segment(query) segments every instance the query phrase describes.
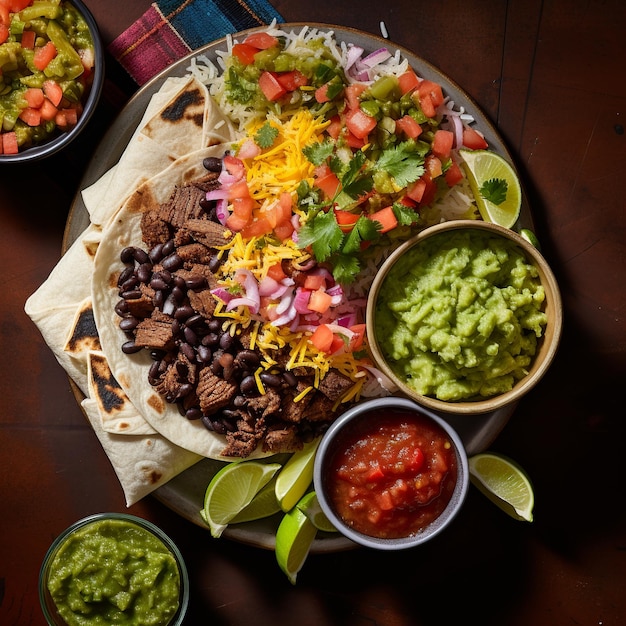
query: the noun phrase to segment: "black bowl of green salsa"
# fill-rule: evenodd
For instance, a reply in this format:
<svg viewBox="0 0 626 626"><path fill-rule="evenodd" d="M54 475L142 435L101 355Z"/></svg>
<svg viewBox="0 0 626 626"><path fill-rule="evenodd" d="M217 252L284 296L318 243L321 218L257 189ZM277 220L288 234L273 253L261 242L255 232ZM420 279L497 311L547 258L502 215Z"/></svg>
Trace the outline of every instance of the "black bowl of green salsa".
<svg viewBox="0 0 626 626"><path fill-rule="evenodd" d="M39 587L40 602L46 620L51 626L66 625L115 624L165 626L178 626L183 623L189 600L189 579L184 561L177 547L167 535L157 527L142 518L123 513L103 513L87 517L70 526L53 542L46 555L40 572Z"/></svg>
<svg viewBox="0 0 626 626"><path fill-rule="evenodd" d="M97 25L89 10L81 0L13 0L9 13L0 12L0 164L31 162L53 155L67 146L84 130L95 110L101 94L104 78L104 52Z"/></svg>

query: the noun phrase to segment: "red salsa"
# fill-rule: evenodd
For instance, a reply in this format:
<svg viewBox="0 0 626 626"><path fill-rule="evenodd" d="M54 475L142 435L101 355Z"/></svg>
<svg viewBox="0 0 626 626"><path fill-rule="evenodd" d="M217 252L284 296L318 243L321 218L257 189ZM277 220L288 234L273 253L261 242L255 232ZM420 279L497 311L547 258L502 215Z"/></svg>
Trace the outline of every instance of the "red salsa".
<svg viewBox="0 0 626 626"><path fill-rule="evenodd" d="M402 410L387 410L355 423L355 427L343 436L341 446L334 454L329 470L329 497L336 514L355 530L369 536L381 538L400 538L416 534L433 522L445 509L452 496L457 478L457 465L453 443L443 429L431 420L419 414Z"/></svg>

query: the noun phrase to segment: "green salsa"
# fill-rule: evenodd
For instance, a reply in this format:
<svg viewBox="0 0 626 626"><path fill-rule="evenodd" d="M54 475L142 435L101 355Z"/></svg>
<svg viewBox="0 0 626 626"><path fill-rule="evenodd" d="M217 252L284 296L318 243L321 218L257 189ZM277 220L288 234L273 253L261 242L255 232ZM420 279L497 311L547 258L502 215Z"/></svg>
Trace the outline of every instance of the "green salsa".
<svg viewBox="0 0 626 626"><path fill-rule="evenodd" d="M457 401L479 397L488 397L508 391L527 374L547 322L544 310L545 293L535 266L527 260L522 250L513 242L476 229L466 229L433 235L407 251L392 268L381 287L376 302L374 329L384 356L395 373L418 393L446 401Z"/></svg>
<svg viewBox="0 0 626 626"><path fill-rule="evenodd" d="M9 13L9 22L0 33L0 134L0 154L4 143L3 136L12 134L19 150L43 142L59 131L69 130L82 112L82 105L93 79L94 43L87 22L71 3L59 0L37 0L16 13ZM35 99L34 94L38 90L44 93L41 100ZM59 102L56 96L57 92L63 94ZM54 92L50 88L53 82L56 86Z"/></svg>
<svg viewBox="0 0 626 626"><path fill-rule="evenodd" d="M92 522L72 533L61 545L51 563L47 586L59 613L69 625L92 626L107 626L113 624L157 626L168 624L178 611L181 582L179 569L174 555L161 540L149 531L130 521L119 519L106 519Z"/></svg>

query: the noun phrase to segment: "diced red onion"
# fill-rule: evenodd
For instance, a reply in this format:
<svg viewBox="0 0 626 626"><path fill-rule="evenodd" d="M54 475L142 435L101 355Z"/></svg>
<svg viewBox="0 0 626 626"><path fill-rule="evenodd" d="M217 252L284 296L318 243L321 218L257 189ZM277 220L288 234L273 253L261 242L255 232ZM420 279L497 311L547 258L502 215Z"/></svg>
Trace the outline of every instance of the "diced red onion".
<svg viewBox="0 0 626 626"><path fill-rule="evenodd" d="M369 54L362 59L362 63L368 67L372 68L388 59L392 56L390 52L385 48L379 48L379 49Z"/></svg>
<svg viewBox="0 0 626 626"><path fill-rule="evenodd" d="M307 314L312 313L308 307L308 303L310 298L310 291L303 289L299 287L296 291L294 298L294 306L297 312L301 314Z"/></svg>
<svg viewBox="0 0 626 626"><path fill-rule="evenodd" d="M360 58L364 51L361 47L354 45L350 45L347 50L345 66L344 70L349 70Z"/></svg>

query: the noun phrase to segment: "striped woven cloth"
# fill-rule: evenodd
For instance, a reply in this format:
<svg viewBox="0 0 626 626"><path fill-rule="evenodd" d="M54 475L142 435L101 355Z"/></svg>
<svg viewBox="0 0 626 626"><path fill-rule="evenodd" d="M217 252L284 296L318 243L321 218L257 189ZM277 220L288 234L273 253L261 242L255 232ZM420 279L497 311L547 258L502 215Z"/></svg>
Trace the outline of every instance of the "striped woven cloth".
<svg viewBox="0 0 626 626"><path fill-rule="evenodd" d="M274 19L282 21L281 15L265 0L156 0L141 17L111 43L108 49L111 54L126 70L138 85L142 85L159 72L171 64L199 47L232 33L269 23Z"/></svg>

